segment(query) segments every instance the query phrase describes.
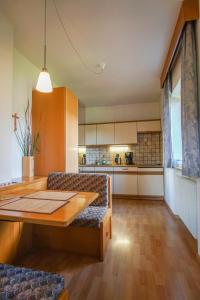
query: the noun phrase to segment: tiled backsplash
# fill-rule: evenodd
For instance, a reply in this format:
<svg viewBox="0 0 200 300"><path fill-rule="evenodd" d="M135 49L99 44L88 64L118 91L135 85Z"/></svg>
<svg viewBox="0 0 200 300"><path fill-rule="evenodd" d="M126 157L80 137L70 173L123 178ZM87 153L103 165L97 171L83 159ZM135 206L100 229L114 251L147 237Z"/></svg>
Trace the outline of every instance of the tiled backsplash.
<svg viewBox="0 0 200 300"><path fill-rule="evenodd" d="M134 164L149 165L162 164L162 138L161 133L138 133L138 143L135 145L129 145L127 151L133 152ZM94 164L99 161L103 160L103 159L112 164L114 161L116 153L119 153L122 160L122 164L125 163L125 152L112 152L110 149L110 146L98 146L94 147L86 147L86 164ZM81 161L82 154L79 154L80 163Z"/></svg>

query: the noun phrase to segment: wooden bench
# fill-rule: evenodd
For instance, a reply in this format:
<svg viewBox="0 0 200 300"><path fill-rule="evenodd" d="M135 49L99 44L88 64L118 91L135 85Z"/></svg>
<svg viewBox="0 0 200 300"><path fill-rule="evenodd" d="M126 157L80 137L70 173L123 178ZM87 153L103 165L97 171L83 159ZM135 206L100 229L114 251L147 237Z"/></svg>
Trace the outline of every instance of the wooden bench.
<svg viewBox="0 0 200 300"><path fill-rule="evenodd" d="M51 173L48 178L47 189L62 190L95 192L99 193L99 198L96 200L77 217L71 225L65 228L53 227L54 226L33 225L33 247L51 248L57 250L62 250L94 256L98 257L102 262L104 259L106 248L112 235L112 205L111 184L111 180L108 175L96 174L77 174L55 173Z"/></svg>

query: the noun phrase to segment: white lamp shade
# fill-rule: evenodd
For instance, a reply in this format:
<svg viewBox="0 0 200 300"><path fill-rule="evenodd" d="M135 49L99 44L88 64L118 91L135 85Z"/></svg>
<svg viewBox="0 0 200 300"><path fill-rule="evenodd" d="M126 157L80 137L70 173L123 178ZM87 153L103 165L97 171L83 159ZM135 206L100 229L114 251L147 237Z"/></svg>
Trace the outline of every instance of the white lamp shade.
<svg viewBox="0 0 200 300"><path fill-rule="evenodd" d="M46 71L44 70L40 72L36 87L36 90L40 92L47 93L51 93L53 90L51 81L49 73Z"/></svg>

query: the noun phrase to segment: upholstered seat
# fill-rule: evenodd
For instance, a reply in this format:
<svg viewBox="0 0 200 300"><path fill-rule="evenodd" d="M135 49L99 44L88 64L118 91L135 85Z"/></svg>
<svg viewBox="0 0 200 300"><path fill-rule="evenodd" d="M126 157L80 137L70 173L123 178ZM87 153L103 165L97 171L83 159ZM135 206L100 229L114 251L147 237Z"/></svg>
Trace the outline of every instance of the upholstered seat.
<svg viewBox="0 0 200 300"><path fill-rule="evenodd" d="M92 206L90 206L87 208L81 213L76 218L72 223L71 225L81 227L88 227L99 228L102 221L106 213L107 209L106 207Z"/></svg>
<svg viewBox="0 0 200 300"><path fill-rule="evenodd" d="M19 267L15 267L10 265L4 264L0 264L0 300L14 299L25 300L46 299L53 300L57 299L64 288L64 277L60 275L46 272L42 271L35 271L31 269Z"/></svg>
<svg viewBox="0 0 200 300"><path fill-rule="evenodd" d="M94 192L99 193L99 195L98 199L93 202L90 206L103 206L108 207L108 176L104 174L84 174L67 173L55 172L50 174L49 173L48 179L47 188L53 190L65 190L85 192Z"/></svg>

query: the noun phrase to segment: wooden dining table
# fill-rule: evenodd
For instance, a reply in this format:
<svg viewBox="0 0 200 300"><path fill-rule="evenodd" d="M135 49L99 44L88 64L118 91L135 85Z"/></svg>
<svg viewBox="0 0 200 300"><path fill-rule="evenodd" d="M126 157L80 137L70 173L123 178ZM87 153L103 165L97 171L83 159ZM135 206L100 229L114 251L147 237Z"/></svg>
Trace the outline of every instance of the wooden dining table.
<svg viewBox="0 0 200 300"><path fill-rule="evenodd" d="M95 200L99 197L98 193L90 192L77 192L77 194L70 198L66 204L59 208L54 212L50 214L40 213L9 210L4 210L0 208L0 220L9 221L15 221L34 224L46 225L64 227L68 226L79 214ZM31 189L27 189L17 191L11 192L5 196L1 197L0 205L8 204L8 203L12 202L14 197L21 197L35 192L37 190ZM34 202L34 199L30 200Z"/></svg>

